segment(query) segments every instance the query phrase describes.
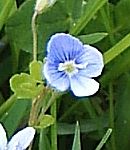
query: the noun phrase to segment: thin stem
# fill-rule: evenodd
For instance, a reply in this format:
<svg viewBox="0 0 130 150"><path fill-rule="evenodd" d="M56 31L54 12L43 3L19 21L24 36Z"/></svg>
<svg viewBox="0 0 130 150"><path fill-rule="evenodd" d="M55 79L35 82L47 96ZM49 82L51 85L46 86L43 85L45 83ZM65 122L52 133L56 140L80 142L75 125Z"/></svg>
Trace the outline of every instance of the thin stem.
<svg viewBox="0 0 130 150"><path fill-rule="evenodd" d="M45 93L45 92L44 88L32 101L32 105L29 118L28 122L29 126L32 126L37 125L38 121L38 116L40 109L39 109L41 101ZM33 140L28 149L29 150L33 149L32 148Z"/></svg>
<svg viewBox="0 0 130 150"><path fill-rule="evenodd" d="M32 27L33 41L33 60L36 61L37 59L37 53L38 43L37 32L36 25L36 21L37 15L38 17L37 11L35 11L32 18Z"/></svg>
<svg viewBox="0 0 130 150"><path fill-rule="evenodd" d="M59 94L58 94L54 92L53 94L52 92L52 95L50 99L45 107L44 109L43 107L42 114L43 114L47 111L50 106L54 103L57 97L59 97Z"/></svg>
<svg viewBox="0 0 130 150"><path fill-rule="evenodd" d="M37 124L38 122L38 116L40 109L39 108L42 100L45 93L45 89L43 89L32 101L32 107L30 113L29 122L28 120L29 126L33 126Z"/></svg>
<svg viewBox="0 0 130 150"><path fill-rule="evenodd" d="M55 122L51 127L51 150L57 150L57 122L56 124L57 117L57 113L56 109L57 111L56 104L56 100L51 107L51 113L54 118L55 118Z"/></svg>
<svg viewBox="0 0 130 150"><path fill-rule="evenodd" d="M109 115L109 120L110 126L113 130L114 131L114 105L113 91L113 86L111 82L109 85L109 106L110 110ZM115 137L115 135L113 131L113 133L111 137L111 142L112 150L116 150Z"/></svg>

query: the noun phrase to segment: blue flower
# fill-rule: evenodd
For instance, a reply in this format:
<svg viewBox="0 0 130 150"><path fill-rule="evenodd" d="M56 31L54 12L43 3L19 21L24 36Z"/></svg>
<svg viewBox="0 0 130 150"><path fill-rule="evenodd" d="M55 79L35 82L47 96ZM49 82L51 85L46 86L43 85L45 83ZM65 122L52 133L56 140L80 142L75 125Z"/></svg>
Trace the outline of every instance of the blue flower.
<svg viewBox="0 0 130 150"><path fill-rule="evenodd" d="M34 137L35 133L35 129L31 127L27 127L24 129L20 131L12 137L10 141L9 142L8 144L7 141L6 133L2 125L0 123L0 150L25 150L30 144Z"/></svg>
<svg viewBox="0 0 130 150"><path fill-rule="evenodd" d="M92 95L98 91L99 87L99 83L93 79L91 78L96 77L100 75L102 71L104 65L103 62L103 57L101 53L95 48L91 46L87 45L83 45L83 43L78 39L68 34L62 33L58 33L54 35L53 35L48 43L47 50L47 56L46 61L43 68L43 72L45 77L50 85L60 91L65 91L69 89L73 92L75 96L88 96Z"/></svg>

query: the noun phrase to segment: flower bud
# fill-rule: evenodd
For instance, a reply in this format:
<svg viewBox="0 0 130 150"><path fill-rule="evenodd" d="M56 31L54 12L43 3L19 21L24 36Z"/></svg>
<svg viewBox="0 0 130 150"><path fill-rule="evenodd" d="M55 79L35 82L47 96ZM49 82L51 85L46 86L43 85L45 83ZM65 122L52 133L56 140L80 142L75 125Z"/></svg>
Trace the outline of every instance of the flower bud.
<svg viewBox="0 0 130 150"><path fill-rule="evenodd" d="M57 0L37 0L36 3L35 8L35 12L36 10L38 14L42 14L47 8L52 6L56 1Z"/></svg>

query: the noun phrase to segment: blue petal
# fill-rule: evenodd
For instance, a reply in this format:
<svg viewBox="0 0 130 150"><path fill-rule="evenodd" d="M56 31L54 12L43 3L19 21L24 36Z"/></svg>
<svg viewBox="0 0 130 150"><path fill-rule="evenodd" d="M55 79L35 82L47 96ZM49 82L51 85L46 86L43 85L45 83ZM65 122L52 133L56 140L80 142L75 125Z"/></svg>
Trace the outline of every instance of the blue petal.
<svg viewBox="0 0 130 150"><path fill-rule="evenodd" d="M20 149L24 150L29 146L33 139L35 134L35 129L31 127L26 127L26 128L20 131L12 137L12 138L8 145L8 150L15 150L17 148L18 150L22 150Z"/></svg>
<svg viewBox="0 0 130 150"><path fill-rule="evenodd" d="M54 35L53 35L48 43L47 52L48 50L48 56L46 56L50 59L54 59L53 60L55 59L61 61L59 62L63 62L75 59L76 55L79 55L77 54L81 53L82 49L84 49L83 44L79 41L80 40L68 34L62 33L58 33Z"/></svg>
<svg viewBox="0 0 130 150"><path fill-rule="evenodd" d="M58 68L54 65L51 64L47 62L44 64L43 73L44 75L47 80L51 86L56 88L58 90L62 91L66 91L69 87L69 80L67 76L64 72L60 71L58 71Z"/></svg>
<svg viewBox="0 0 130 150"><path fill-rule="evenodd" d="M88 76L89 77L96 77L100 75L104 66L103 59L103 57L101 53L95 48L91 46L87 45L84 46L86 53L85 51L84 55L82 55L76 59L76 63L78 63L85 64L83 63L88 62L88 64L84 70L79 70Z"/></svg>
<svg viewBox="0 0 130 150"><path fill-rule="evenodd" d="M7 143L6 133L2 125L0 123L0 150L5 150Z"/></svg>
<svg viewBox="0 0 130 150"><path fill-rule="evenodd" d="M99 83L97 82L93 79L89 78L85 76L82 76L78 74L79 75L72 76L70 79L71 90L72 90L75 96L79 96L80 97L85 96L89 96L94 94L98 91L99 87Z"/></svg>

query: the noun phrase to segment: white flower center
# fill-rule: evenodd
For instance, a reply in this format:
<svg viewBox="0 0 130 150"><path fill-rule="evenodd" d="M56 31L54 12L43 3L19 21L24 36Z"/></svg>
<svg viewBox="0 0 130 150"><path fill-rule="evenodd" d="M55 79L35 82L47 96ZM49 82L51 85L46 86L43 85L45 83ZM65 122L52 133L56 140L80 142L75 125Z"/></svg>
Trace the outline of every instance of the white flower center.
<svg viewBox="0 0 130 150"><path fill-rule="evenodd" d="M70 76L74 75L74 74L78 73L78 69L82 69L86 68L86 67L88 63L82 64L76 64L74 60L70 60L72 61L67 61L63 63L60 63L58 67L59 72L60 71L63 71L69 75Z"/></svg>

